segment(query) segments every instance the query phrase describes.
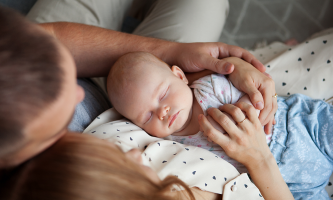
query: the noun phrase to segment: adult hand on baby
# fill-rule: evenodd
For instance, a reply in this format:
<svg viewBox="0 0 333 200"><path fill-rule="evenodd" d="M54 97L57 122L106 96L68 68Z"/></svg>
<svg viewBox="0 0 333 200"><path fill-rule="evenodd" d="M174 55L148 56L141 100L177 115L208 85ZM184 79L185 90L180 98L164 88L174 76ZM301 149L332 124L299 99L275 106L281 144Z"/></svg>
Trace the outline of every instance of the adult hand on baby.
<svg viewBox="0 0 333 200"><path fill-rule="evenodd" d="M208 138L222 147L228 156L243 164L249 172L254 183L258 188L265 199L294 199L287 185L282 177L275 159L268 146L259 120L258 120L256 112L253 106L245 102L239 102L234 105L226 104L220 107L221 111L213 107L207 111L209 115L223 127L228 134L223 134L218 131L208 122L206 117L202 115L199 116L199 123L202 130ZM223 113L220 111L230 114L237 123L235 124Z"/></svg>
<svg viewBox="0 0 333 200"><path fill-rule="evenodd" d="M217 73L224 74L230 74L234 70L234 66L230 63L220 59L227 57L238 57L250 63L260 71L263 72L266 70L262 63L254 57L251 53L244 49L240 47L235 46L217 42L214 43L174 43L174 47L173 45L172 48L168 48L167 52L165 54L166 58L165 59L166 62L173 65L177 65L182 68L186 72L197 72L206 69L211 70Z"/></svg>
<svg viewBox="0 0 333 200"><path fill-rule="evenodd" d="M267 73L262 73L248 63L243 61L239 59L237 60L233 59L233 62L240 62L240 64L235 63L235 68L233 72L229 76L230 80L236 88L248 94L250 98L252 103L257 109L261 110L259 117L259 119L262 125L265 126L265 133L267 134L271 133L272 125L275 124L274 115L278 108L277 101L276 97L272 97L276 94L275 87L275 83ZM226 58L226 61L233 58Z"/></svg>
<svg viewBox="0 0 333 200"><path fill-rule="evenodd" d="M167 63L177 65L187 72L195 72L200 71L203 69L208 69L221 74L230 74L230 79L236 88L241 90L249 95L252 103L257 109L262 110L259 117L260 121L265 128L266 135L270 133L274 120L274 115L277 109L277 105L276 98L271 97L275 94L275 88L274 81L265 73L260 73L265 71L265 67L253 55L243 48L222 43L174 43L175 45L168 49L165 53L166 58L165 59ZM219 60L228 57L236 57L241 58L247 62L247 66L243 64L236 67L227 59Z"/></svg>
<svg viewBox="0 0 333 200"><path fill-rule="evenodd" d="M210 116L222 126L228 134L224 134L215 129L208 121L206 117L202 115L199 116L199 122L201 129L208 138L222 147L228 156L245 165L249 169L255 168L263 162L271 158L272 155L266 143L266 138L259 120L258 119L256 112L253 106L243 102L239 102L234 105L226 104L220 107L221 111L215 108L210 108L207 112ZM240 123L234 124L221 110L232 116L235 121ZM245 112L246 116L242 113Z"/></svg>

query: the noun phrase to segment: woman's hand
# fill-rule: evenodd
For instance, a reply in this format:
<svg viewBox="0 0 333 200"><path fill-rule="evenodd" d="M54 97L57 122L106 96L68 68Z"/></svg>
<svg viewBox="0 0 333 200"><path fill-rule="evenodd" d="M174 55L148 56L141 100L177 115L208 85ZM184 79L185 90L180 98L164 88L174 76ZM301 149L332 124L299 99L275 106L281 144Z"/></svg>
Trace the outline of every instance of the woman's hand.
<svg viewBox="0 0 333 200"><path fill-rule="evenodd" d="M287 185L284 181L275 160L266 143L265 135L256 114L254 107L244 102L239 102L234 105L228 104L221 106L220 109L212 108L206 112L223 127L228 134L224 134L219 132L210 124L205 116L201 115L199 117L200 128L209 139L218 144L223 148L228 156L245 165L249 172L254 183L258 188L263 196L267 200L278 200L282 199L286 200L290 200L294 199ZM238 124L235 124L224 114L220 111L223 111L231 115Z"/></svg>
<svg viewBox="0 0 333 200"><path fill-rule="evenodd" d="M228 134L223 134L218 131L210 124L205 116L201 115L199 123L203 132L208 138L222 147L228 156L243 164L248 168L253 168L262 162L270 158L272 155L266 143L266 139L260 122L258 119L255 108L250 104L243 102L239 102L234 105L227 104L220 107L221 111L215 108L210 108L207 112L215 121L219 123ZM232 117L238 124L234 124L223 112L225 112L232 116Z"/></svg>

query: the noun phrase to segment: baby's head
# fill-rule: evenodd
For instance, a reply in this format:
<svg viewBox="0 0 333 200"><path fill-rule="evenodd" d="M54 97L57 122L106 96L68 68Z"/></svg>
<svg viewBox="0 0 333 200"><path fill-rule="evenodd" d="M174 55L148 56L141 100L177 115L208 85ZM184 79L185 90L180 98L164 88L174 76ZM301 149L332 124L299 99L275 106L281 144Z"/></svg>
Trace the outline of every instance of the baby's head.
<svg viewBox="0 0 333 200"><path fill-rule="evenodd" d="M107 81L107 90L112 104L117 111L150 134L157 137L165 137L170 135L183 129L189 121L193 102L193 98L191 90L188 86L188 82L182 70L176 66L169 67L166 63L151 54L143 52L127 53L118 59L110 71Z"/></svg>

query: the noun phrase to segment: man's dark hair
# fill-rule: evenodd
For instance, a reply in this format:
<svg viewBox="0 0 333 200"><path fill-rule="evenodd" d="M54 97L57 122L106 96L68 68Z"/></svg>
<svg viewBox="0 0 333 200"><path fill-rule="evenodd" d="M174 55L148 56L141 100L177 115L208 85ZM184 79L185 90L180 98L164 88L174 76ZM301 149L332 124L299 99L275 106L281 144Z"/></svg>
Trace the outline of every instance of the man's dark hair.
<svg viewBox="0 0 333 200"><path fill-rule="evenodd" d="M42 112L45 107L51 104L59 95L62 89L63 71L60 65L61 61L59 49L54 38L44 33L35 25L27 21L24 17L12 10L0 6L0 101L0 158L19 149L22 144L24 137L24 128Z"/></svg>

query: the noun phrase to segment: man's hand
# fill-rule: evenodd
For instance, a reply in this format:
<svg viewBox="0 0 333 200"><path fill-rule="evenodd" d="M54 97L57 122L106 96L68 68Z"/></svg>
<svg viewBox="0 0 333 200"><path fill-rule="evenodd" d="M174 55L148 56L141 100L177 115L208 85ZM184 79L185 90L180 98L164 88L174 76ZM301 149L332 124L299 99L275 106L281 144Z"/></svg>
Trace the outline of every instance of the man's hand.
<svg viewBox="0 0 333 200"><path fill-rule="evenodd" d="M166 51L164 60L169 64L176 65L182 68L186 72L196 72L201 70L206 69L222 74L230 74L234 69L234 65L231 63L220 59L227 57L236 57L241 58L255 67L260 71L264 73L265 68L261 62L254 57L251 53L244 49L236 46L229 45L222 43L217 42L215 43L175 43Z"/></svg>

